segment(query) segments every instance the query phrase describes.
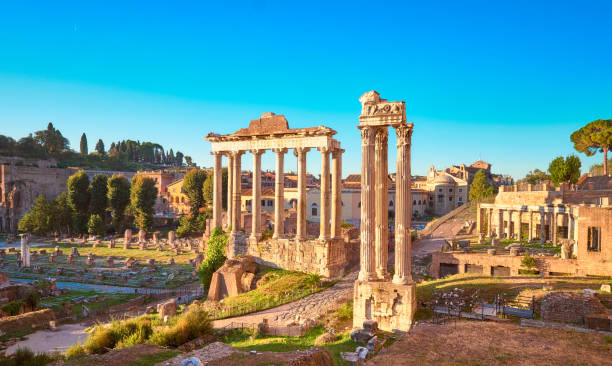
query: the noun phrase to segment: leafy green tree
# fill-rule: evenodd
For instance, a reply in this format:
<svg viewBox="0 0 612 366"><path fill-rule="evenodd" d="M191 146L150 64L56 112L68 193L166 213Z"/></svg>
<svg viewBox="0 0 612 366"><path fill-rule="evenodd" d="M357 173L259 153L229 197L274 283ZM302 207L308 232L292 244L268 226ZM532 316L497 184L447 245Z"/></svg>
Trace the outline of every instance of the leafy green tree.
<svg viewBox="0 0 612 366"><path fill-rule="evenodd" d="M203 184L203 196L205 204L212 205L213 201L213 194L214 178L213 174L209 174ZM227 186L228 172L227 168L222 168L222 208L227 210Z"/></svg>
<svg viewBox="0 0 612 366"><path fill-rule="evenodd" d="M108 200L107 196L108 192L108 176L101 174L99 174L94 176L91 182L90 187L90 193L91 197L90 202L90 212L99 215L106 223L106 213L108 205Z"/></svg>
<svg viewBox="0 0 612 366"><path fill-rule="evenodd" d="M67 182L68 199L75 213L74 222L74 228L77 233L86 233L90 201L89 182L89 178L83 170L80 171L70 176Z"/></svg>
<svg viewBox="0 0 612 366"><path fill-rule="evenodd" d="M105 153L105 147L103 141L100 139L99 139L96 144L95 149L99 154L104 155Z"/></svg>
<svg viewBox="0 0 612 366"><path fill-rule="evenodd" d="M153 221L154 206L157 198L158 192L155 182L152 178L141 176L143 175L135 175L132 181L132 185L130 193L130 201L136 217L136 221L138 228L147 231L151 229Z"/></svg>
<svg viewBox="0 0 612 366"><path fill-rule="evenodd" d="M536 170L530 171L528 172L523 181L527 183L528 184L540 184L545 182L546 181L550 180L550 176L545 172L542 171L538 169L534 169Z"/></svg>
<svg viewBox="0 0 612 366"><path fill-rule="evenodd" d="M228 242L228 235L220 228L218 227L213 230L209 239L207 242L205 260L200 265L197 271L199 277L205 290L209 289L213 273L221 267L226 260L226 256L225 254Z"/></svg>
<svg viewBox="0 0 612 366"><path fill-rule="evenodd" d="M92 214L90 217L87 225L88 233L100 237L104 236L106 232L105 224L101 216L97 214Z"/></svg>
<svg viewBox="0 0 612 366"><path fill-rule="evenodd" d="M205 202L203 192L203 186L207 176L206 172L204 170L196 169L191 169L185 176L183 182L183 189L188 197L191 210L191 215L194 216L198 214L200 208L203 207Z"/></svg>
<svg viewBox="0 0 612 366"><path fill-rule="evenodd" d="M126 209L130 202L130 182L122 175L113 175L107 182L108 187L107 194L108 202L112 212L112 218L113 226L117 232L121 232L123 228L125 213Z"/></svg>
<svg viewBox="0 0 612 366"><path fill-rule="evenodd" d="M597 152L603 152L604 157L603 166L603 174L608 176L608 159L607 155L612 145L612 119L602 120L604 119L598 119L588 124L576 131L572 133L570 139L574 144L574 148L578 151L584 153L588 156L592 156Z"/></svg>
<svg viewBox="0 0 612 366"><path fill-rule="evenodd" d="M571 155L565 158L563 157L558 157L553 160L550 164L548 170L550 174L550 178L553 183L556 184L568 182L569 183L576 183L580 176L580 171L581 163L578 157L574 155Z"/></svg>
<svg viewBox="0 0 612 366"><path fill-rule="evenodd" d="M68 149L69 147L69 143L67 139L63 137L60 131L54 128L53 124L50 121L46 130L36 131L34 135L34 139L38 144L42 146L47 153L54 155L56 155Z"/></svg>
<svg viewBox="0 0 612 366"><path fill-rule="evenodd" d="M182 152L178 151L177 151L175 159L175 163L177 166L181 166L183 165L183 161L184 155Z"/></svg>
<svg viewBox="0 0 612 366"><path fill-rule="evenodd" d="M47 200L45 196L41 193L35 200L28 214L24 215L18 224L18 230L24 232L33 232L41 235L45 235L53 231L57 225L56 224L54 201Z"/></svg>
<svg viewBox="0 0 612 366"><path fill-rule="evenodd" d="M65 192L56 197L55 201L56 229L60 233L64 228L68 234L70 233L73 222L73 218L74 212L70 204L67 193Z"/></svg>
<svg viewBox="0 0 612 366"><path fill-rule="evenodd" d="M85 133L83 133L80 140L80 154L83 155L88 155L88 149L87 138Z"/></svg>
<svg viewBox="0 0 612 366"><path fill-rule="evenodd" d="M190 156L186 156L184 157L186 165L190 167L195 165L192 161L192 157Z"/></svg>
<svg viewBox="0 0 612 366"><path fill-rule="evenodd" d="M471 185L470 186L469 197L470 201L478 201L490 196L494 194L494 188L488 184L484 171L481 168L475 175Z"/></svg>

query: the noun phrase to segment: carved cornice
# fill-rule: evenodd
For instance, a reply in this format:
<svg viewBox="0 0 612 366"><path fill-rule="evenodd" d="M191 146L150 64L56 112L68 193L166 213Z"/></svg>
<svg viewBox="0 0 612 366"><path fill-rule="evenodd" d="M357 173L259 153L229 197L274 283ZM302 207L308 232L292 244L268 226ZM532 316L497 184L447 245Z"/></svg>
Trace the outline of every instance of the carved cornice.
<svg viewBox="0 0 612 366"><path fill-rule="evenodd" d="M273 151L273 152L277 154L284 154L289 150L286 148L275 148L271 150Z"/></svg>

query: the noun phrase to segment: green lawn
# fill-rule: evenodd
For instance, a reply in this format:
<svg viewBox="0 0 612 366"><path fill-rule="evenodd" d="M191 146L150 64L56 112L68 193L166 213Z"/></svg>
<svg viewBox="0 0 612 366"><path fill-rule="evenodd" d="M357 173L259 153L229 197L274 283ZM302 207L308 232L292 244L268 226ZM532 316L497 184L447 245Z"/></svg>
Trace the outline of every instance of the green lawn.
<svg viewBox="0 0 612 366"><path fill-rule="evenodd" d="M89 302L85 304L88 309L92 310L96 310L113 306L124 303L141 295L130 293L106 293L89 290L71 290L66 293L56 297L53 297L41 300L39 307L44 308L58 308L62 306L62 304L69 302L74 299L87 298L98 296L98 299ZM79 319L82 318L82 308L83 304L76 304L71 306L73 312Z"/></svg>

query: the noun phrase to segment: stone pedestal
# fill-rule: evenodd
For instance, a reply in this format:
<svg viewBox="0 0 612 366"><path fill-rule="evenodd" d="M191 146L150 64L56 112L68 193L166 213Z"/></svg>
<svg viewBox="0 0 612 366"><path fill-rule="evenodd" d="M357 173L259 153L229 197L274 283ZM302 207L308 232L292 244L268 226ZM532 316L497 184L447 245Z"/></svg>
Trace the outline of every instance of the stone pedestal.
<svg viewBox="0 0 612 366"><path fill-rule="evenodd" d="M354 290L354 310L353 327L360 327L366 321L372 320L377 321L380 329L386 331L401 330L405 331L411 328L416 310L416 287L414 283L404 284L397 284L387 281L362 281L356 280Z"/></svg>
<svg viewBox="0 0 612 366"><path fill-rule="evenodd" d="M130 229L126 229L124 235L124 243L128 243L127 244L131 243L132 239L132 230Z"/></svg>

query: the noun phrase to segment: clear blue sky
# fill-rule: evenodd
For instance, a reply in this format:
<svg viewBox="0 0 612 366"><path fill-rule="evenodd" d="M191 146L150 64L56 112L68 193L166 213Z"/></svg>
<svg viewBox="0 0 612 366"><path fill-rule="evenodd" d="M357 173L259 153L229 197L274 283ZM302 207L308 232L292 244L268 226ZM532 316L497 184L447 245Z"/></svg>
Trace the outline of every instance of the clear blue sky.
<svg viewBox="0 0 612 366"><path fill-rule="evenodd" d="M295 2L279 1L221 2L5 1L0 6L0 133L18 138L52 121L77 148L80 134L86 131L91 150L99 137L106 143L127 138L154 141L191 155L198 164L211 166L210 145L201 138L209 132L230 133L267 111L286 115L291 127L326 125L335 129L345 149L344 174L360 171L360 137L357 129L360 94L373 89L389 100L405 100L408 117L414 124L412 173L424 175L431 163L440 169L451 164L470 163L480 158L493 164L493 171L521 178L531 168L545 169L553 157L574 152L568 135L585 123L598 118L612 118L612 1L490 2L453 1L447 2ZM316 152L310 152L308 169L318 174L321 160ZM601 153L590 159L580 154L584 169L602 160ZM264 168L273 168L272 152L264 155ZM247 156L242 165L250 169L251 159ZM293 156L286 165L295 169ZM395 154L392 148L389 155L394 165Z"/></svg>

